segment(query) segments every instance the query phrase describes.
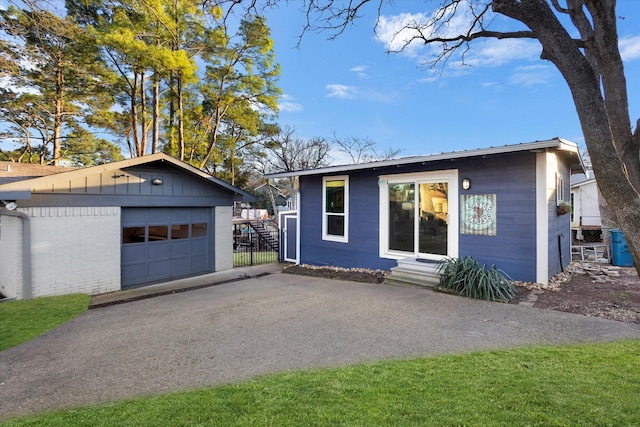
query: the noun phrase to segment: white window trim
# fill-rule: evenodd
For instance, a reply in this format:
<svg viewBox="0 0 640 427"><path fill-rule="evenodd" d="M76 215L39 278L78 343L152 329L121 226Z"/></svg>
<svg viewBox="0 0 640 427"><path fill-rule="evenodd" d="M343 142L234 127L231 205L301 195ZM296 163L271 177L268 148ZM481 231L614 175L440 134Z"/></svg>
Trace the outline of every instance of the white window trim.
<svg viewBox="0 0 640 427"><path fill-rule="evenodd" d="M458 257L459 223L459 194L458 171L457 169L405 174L387 175L379 175L379 255L382 258L395 259L400 259L414 256L418 257L418 252L411 253L398 251L389 250L389 230L388 226L389 216L389 212L388 208L389 202L388 188L390 184L410 182L422 182L427 181L448 182L448 232L447 255L440 255L434 254L430 255L420 254L423 258L438 260L448 257Z"/></svg>
<svg viewBox="0 0 640 427"><path fill-rule="evenodd" d="M331 241L335 242L348 243L349 229L349 177L345 174L340 176L329 176L323 177L322 194L322 239L326 241ZM343 180L345 185L344 192L344 214L339 214L331 213L332 216L340 215L344 216L344 236L331 235L327 233L328 217L329 215L326 211L326 181L338 181Z"/></svg>
<svg viewBox="0 0 640 427"><path fill-rule="evenodd" d="M565 202L564 197L564 179L561 173L560 172L556 172L556 204L558 205L563 202Z"/></svg>

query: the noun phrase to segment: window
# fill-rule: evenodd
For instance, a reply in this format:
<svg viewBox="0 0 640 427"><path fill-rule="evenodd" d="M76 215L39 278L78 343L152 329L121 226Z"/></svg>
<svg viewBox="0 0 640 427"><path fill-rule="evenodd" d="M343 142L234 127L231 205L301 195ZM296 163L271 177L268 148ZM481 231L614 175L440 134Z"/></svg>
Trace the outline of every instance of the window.
<svg viewBox="0 0 640 427"><path fill-rule="evenodd" d="M168 225L150 225L148 228L148 242L157 241L164 241L168 239Z"/></svg>
<svg viewBox="0 0 640 427"><path fill-rule="evenodd" d="M146 232L144 225L139 227L123 227L123 242L124 244L145 242L145 230Z"/></svg>
<svg viewBox="0 0 640 427"><path fill-rule="evenodd" d="M564 182L562 174L558 173L556 173L556 200L557 204L561 203L561 202L565 201L564 196Z"/></svg>
<svg viewBox="0 0 640 427"><path fill-rule="evenodd" d="M327 177L323 178L323 222L322 227L323 239L332 241L343 242L348 242L348 193L348 177L342 176L340 177Z"/></svg>
<svg viewBox="0 0 640 427"><path fill-rule="evenodd" d="M192 238L205 237L207 236L207 224L205 223L197 223L192 225Z"/></svg>
<svg viewBox="0 0 640 427"><path fill-rule="evenodd" d="M180 239L184 239L189 237L189 224L175 224L171 225L171 239L174 240Z"/></svg>

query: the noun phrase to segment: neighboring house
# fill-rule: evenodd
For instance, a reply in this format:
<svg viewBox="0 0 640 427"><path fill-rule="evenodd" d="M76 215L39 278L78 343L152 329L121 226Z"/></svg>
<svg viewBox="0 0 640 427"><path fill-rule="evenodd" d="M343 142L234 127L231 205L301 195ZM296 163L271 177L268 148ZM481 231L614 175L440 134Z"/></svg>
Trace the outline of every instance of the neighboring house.
<svg viewBox="0 0 640 427"><path fill-rule="evenodd" d="M271 184L263 183L254 189L255 193L267 200L271 203L271 197L270 192L274 195L275 203L278 210L290 210L294 208L294 204L295 200L289 193L278 186Z"/></svg>
<svg viewBox="0 0 640 427"><path fill-rule="evenodd" d="M156 282L233 268L232 233L232 212L234 200L254 200L252 196L189 165L161 153L108 164L75 170L42 166L0 162L0 224L0 292L7 298L27 299L33 297L74 293L98 294Z"/></svg>
<svg viewBox="0 0 640 427"><path fill-rule="evenodd" d="M571 186L572 215L571 220L571 226L574 231L576 240L581 241L602 241L601 230L602 225L600 215L598 190L596 180L588 175L583 175L580 180L573 182Z"/></svg>
<svg viewBox="0 0 640 427"><path fill-rule="evenodd" d="M570 262L570 216L558 214L557 204L569 200L570 175L584 172L577 144L558 138L552 140L343 166L328 167L312 170L271 174L267 178L299 176L299 209L294 222L289 212L280 222L288 232L283 234L284 259L306 264L358 268L392 270L394 275L404 272L406 277L434 271L434 262L445 257L471 256L488 265L494 264L515 279L546 284L550 278Z"/></svg>

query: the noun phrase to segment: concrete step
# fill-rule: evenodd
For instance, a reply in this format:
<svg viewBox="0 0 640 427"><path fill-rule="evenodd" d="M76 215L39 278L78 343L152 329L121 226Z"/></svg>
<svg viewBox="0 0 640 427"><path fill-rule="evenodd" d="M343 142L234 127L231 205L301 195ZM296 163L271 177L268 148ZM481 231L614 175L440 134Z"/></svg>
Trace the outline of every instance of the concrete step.
<svg viewBox="0 0 640 427"><path fill-rule="evenodd" d="M440 275L437 273L436 264L431 262L420 262L413 258L398 260L398 266L390 268L391 274L385 278L385 284L404 285L412 285L432 287L438 286L440 282Z"/></svg>
<svg viewBox="0 0 640 427"><path fill-rule="evenodd" d="M395 270L389 275L385 279L385 284L408 284L422 286L434 287L439 285L440 281L439 275L429 274L418 274L409 272L399 271Z"/></svg>

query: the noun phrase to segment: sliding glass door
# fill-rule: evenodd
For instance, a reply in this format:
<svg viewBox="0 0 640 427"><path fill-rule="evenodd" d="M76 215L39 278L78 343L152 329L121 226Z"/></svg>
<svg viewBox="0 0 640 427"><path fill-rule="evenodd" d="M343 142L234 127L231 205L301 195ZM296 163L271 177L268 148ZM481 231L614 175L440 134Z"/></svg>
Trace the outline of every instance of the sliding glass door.
<svg viewBox="0 0 640 427"><path fill-rule="evenodd" d="M458 217L451 214L451 208L457 206L457 192L455 183L456 173L434 174L425 173L408 176L390 176L388 180L382 180L381 191L381 251L399 256L403 254L427 258L438 258L449 255L453 251L457 252L457 223L455 228L454 241L451 243L452 223ZM451 194L452 188L456 195Z"/></svg>

